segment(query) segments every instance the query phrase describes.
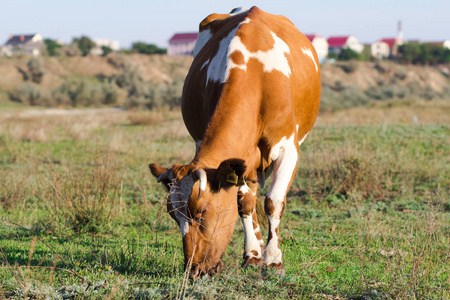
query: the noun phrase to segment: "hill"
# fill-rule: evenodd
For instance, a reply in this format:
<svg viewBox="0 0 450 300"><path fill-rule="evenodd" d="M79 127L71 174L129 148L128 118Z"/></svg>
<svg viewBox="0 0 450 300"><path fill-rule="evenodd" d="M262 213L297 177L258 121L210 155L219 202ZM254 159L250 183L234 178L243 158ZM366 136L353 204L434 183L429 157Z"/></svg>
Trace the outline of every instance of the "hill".
<svg viewBox="0 0 450 300"><path fill-rule="evenodd" d="M0 57L0 102L4 106L14 101L18 103L49 106L92 106L115 105L146 108L150 109L167 104L172 107L178 105L184 79L192 61L192 57L169 57L165 55L113 54L106 57L95 56L79 57L44 57L32 59L26 56ZM322 111L331 111L339 109L353 107L384 100L443 99L450 99L450 80L447 66L436 67L426 66L401 65L389 62L338 62L334 64L326 64L322 66Z"/></svg>

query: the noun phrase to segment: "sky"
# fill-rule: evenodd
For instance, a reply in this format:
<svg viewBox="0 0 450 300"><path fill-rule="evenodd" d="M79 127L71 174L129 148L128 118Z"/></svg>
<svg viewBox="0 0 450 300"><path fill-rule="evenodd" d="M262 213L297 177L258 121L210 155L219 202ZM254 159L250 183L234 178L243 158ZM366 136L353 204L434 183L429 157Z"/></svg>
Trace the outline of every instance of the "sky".
<svg viewBox="0 0 450 300"><path fill-rule="evenodd" d="M140 41L152 43L164 48L168 46L168 41L175 32L198 32L198 24L210 13L227 13L236 7L250 7L255 5L268 13L285 15L305 34L316 33L325 37L354 34L360 42L370 43L382 38L396 36L398 20L402 21L405 40L439 41L450 39L450 0L436 0L421 1L415 0L380 0L374 1L356 0L328 0L324 1L280 0L241 1L231 0L110 0L0 0L0 45L7 41L11 34L20 34L39 33L45 38L60 39L69 43L73 37L84 35L94 38L118 40L122 48L129 48L133 42Z"/></svg>

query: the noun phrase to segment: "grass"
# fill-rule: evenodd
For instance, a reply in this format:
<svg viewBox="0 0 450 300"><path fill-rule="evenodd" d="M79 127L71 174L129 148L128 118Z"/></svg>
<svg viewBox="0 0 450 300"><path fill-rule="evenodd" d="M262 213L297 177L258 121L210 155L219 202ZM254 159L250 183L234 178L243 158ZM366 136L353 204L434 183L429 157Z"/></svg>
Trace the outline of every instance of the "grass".
<svg viewBox="0 0 450 300"><path fill-rule="evenodd" d="M243 229L239 221L224 259L226 268L219 276L192 281L184 278L181 236L176 225L166 212L163 190L149 174L147 163L188 163L195 149L177 112L100 112L96 114L39 116L23 114L0 113L0 288L0 298L77 298L152 299L156 298L287 299L450 299L450 155L448 103L429 102L395 107L360 108L321 115L314 130L302 146L297 174L288 195L286 213L280 228L286 271L284 279L277 276L270 270L240 269L243 246ZM411 117L419 115L417 123Z"/></svg>

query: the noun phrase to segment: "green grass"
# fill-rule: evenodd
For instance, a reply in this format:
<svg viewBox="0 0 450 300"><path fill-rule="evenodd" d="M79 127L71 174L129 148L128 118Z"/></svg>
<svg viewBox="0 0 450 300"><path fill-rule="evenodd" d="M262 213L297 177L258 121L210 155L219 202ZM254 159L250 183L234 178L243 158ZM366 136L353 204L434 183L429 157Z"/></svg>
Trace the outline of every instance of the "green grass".
<svg viewBox="0 0 450 300"><path fill-rule="evenodd" d="M146 118L156 118L146 126L136 126L124 112L112 115L65 117L47 117L3 119L0 128L0 280L0 298L99 298L130 299L178 298L263 299L450 299L450 156L449 125L409 125L317 126L302 146L297 175L289 192L287 208L280 228L286 275L281 279L272 270L242 269L243 233L241 222L237 222L234 235L224 258L226 268L219 276L192 281L184 279L182 244L179 229L166 212L163 191L149 173L147 163L188 163L193 154L194 147L179 118L172 115L145 114Z"/></svg>

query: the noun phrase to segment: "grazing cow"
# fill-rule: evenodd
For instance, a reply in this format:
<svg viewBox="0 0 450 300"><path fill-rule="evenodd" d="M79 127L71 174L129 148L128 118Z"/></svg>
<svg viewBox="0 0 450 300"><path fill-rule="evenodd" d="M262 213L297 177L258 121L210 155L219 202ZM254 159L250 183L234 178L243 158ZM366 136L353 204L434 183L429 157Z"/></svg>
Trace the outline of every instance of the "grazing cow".
<svg viewBox="0 0 450 300"><path fill-rule="evenodd" d="M196 145L196 153L191 163L187 165L174 164L169 170L154 164L150 165L151 173L170 190L167 205L168 212L180 227L183 240L185 264L194 278L206 274L214 274L223 268L222 257L232 235L238 213L242 221L245 233L244 252L244 264L263 265L276 268L280 274L284 274L279 239L279 225L285 210L286 194L292 182L296 168L300 145L305 139L313 126L319 109L321 84L318 58L312 44L287 18L266 13L255 6L248 10L236 9L229 14L211 14L200 23L200 32L194 51L194 60L185 81L181 106L184 122ZM273 171L273 179L264 203L264 208L269 224L267 245L263 241L255 210L258 184L263 186L266 179Z"/></svg>

